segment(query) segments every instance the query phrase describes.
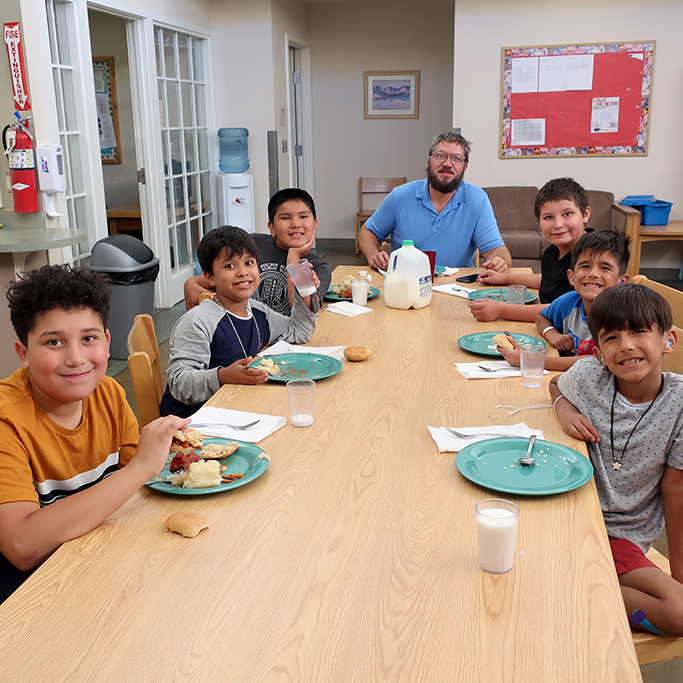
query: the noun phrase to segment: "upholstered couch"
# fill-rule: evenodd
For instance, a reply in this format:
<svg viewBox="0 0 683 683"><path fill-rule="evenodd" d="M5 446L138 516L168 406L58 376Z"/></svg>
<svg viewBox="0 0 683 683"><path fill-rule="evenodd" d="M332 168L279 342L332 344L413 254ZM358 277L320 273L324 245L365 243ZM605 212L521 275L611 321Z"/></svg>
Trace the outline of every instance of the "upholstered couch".
<svg viewBox="0 0 683 683"><path fill-rule="evenodd" d="M502 237L511 252L513 266L533 268L534 272L540 272L540 261L542 252L549 244L542 234L539 223L534 214L534 203L538 188L531 186L483 187L490 199ZM587 190L591 210L591 215L588 225L596 230L602 230L614 228L626 234L639 229L640 213L631 207L614 204L614 194L606 191Z"/></svg>

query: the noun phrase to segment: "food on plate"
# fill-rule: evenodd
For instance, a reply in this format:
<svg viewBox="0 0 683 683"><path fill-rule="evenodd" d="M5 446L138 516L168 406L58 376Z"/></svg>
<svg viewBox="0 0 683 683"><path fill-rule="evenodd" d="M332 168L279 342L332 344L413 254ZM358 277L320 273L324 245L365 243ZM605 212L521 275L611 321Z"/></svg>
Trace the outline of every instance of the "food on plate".
<svg viewBox="0 0 683 683"><path fill-rule="evenodd" d="M492 342L498 346L505 349L513 349L514 345L510 341L508 337L504 334L500 333L492 336Z"/></svg>
<svg viewBox="0 0 683 683"><path fill-rule="evenodd" d="M188 489L216 487L222 483L220 469L220 463L215 460L201 460L198 462L194 462L189 465L188 469L181 471L170 477L170 483L175 486Z"/></svg>
<svg viewBox="0 0 683 683"><path fill-rule="evenodd" d="M332 287L332 292L341 298L352 298L351 285L353 279L355 279L350 275L346 275L342 280L340 284Z"/></svg>
<svg viewBox="0 0 683 683"><path fill-rule="evenodd" d="M201 449L203 445L203 436L199 431L192 429L188 429L184 431L178 430L173 436L170 451L173 452L188 453Z"/></svg>
<svg viewBox="0 0 683 683"><path fill-rule="evenodd" d="M226 441L225 444L212 443L205 445L201 452L201 457L207 460L217 459L227 457L233 454L237 449L240 443L236 440Z"/></svg>
<svg viewBox="0 0 683 683"><path fill-rule="evenodd" d="M198 462L202 459L195 451L190 453L177 453L172 459L169 466L170 473L175 473L182 470L187 469L192 462Z"/></svg>
<svg viewBox="0 0 683 683"><path fill-rule="evenodd" d="M183 512L170 515L165 522L165 529L181 535L185 537L195 537L204 529L208 529L209 525L205 517L197 513L189 512Z"/></svg>
<svg viewBox="0 0 683 683"><path fill-rule="evenodd" d="M273 375L279 372L280 368L276 365L272 359L268 358L263 358L260 362L258 367L266 371L269 375Z"/></svg>
<svg viewBox="0 0 683 683"><path fill-rule="evenodd" d="M358 362L363 361L370 357L373 353L368 348L359 346L352 346L344 348L344 354L347 359L351 361Z"/></svg>
<svg viewBox="0 0 683 683"><path fill-rule="evenodd" d="M244 474L240 473L236 473L232 474L222 475L222 478L224 482L229 482L237 480L242 478Z"/></svg>

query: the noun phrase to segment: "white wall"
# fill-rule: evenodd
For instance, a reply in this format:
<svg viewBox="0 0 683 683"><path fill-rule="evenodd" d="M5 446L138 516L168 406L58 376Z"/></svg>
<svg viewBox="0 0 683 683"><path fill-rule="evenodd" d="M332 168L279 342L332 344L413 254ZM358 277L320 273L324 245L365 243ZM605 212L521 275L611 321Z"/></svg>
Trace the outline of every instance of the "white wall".
<svg viewBox="0 0 683 683"><path fill-rule="evenodd" d="M319 217L318 238L353 238L358 207L358 177L408 176L409 181L423 177L429 144L436 134L451 128L452 88L453 0L435 0L419 3L414 0L376 0L372 2L360 1L314 3L309 7L312 74L313 124L315 174L315 199ZM363 118L364 70L420 71L420 106L418 119L387 119L369 120Z"/></svg>
<svg viewBox="0 0 683 683"><path fill-rule="evenodd" d="M455 90L458 95L453 101L453 125L462 127L464 135L474 141L472 162L468 170L468 180L480 185L534 185L539 187L550 178L568 175L573 177L586 188L610 190L617 200L632 194L650 194L673 203L671 219L683 219L683 169L681 113L683 109L683 62L680 55L680 35L683 24L683 4L678 0L654 0L645 5L635 0L574 0L571 5L557 0L519 0L513 3L503 0L456 0ZM644 157L499 159L502 55L502 47L638 41L656 40L648 155ZM643 267L679 267L682 247L668 243L643 245Z"/></svg>
<svg viewBox="0 0 683 683"><path fill-rule="evenodd" d="M108 208L139 202L131 94L126 32L126 23L124 19L100 12L90 11L89 16L92 53L94 57L112 56L114 61L119 128L119 148L122 164L102 164L105 186L105 194Z"/></svg>

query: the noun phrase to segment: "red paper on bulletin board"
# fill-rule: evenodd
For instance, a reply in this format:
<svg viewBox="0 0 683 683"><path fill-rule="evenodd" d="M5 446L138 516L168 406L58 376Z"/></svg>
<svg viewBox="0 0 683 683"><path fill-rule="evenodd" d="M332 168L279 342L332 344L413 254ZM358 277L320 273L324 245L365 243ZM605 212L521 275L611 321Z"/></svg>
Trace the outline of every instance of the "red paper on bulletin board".
<svg viewBox="0 0 683 683"><path fill-rule="evenodd" d="M517 158L563 156L646 155L655 42L648 42L503 49L503 100L501 146L500 158Z"/></svg>

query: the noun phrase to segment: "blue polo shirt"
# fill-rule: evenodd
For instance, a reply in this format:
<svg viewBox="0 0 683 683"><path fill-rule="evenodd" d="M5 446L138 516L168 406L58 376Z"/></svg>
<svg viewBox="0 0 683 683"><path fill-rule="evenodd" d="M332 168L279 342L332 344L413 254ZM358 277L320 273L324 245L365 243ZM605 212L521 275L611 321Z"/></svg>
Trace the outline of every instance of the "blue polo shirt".
<svg viewBox="0 0 683 683"><path fill-rule="evenodd" d="M365 225L377 237L380 242L392 233L392 251L402 246L403 240L412 240L418 249L436 251L437 264L454 267L472 266L476 248L483 254L498 247L504 246L488 196L481 188L463 181L440 214L436 212L429 195L428 180L423 179L399 186L389 194Z"/></svg>

